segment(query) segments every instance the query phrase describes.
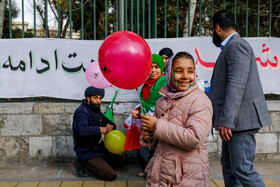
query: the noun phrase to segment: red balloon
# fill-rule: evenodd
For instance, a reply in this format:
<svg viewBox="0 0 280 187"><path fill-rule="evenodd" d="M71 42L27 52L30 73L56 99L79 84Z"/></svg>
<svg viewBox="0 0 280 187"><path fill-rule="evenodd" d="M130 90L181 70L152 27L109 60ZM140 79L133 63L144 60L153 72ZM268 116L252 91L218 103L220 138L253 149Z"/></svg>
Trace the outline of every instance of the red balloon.
<svg viewBox="0 0 280 187"><path fill-rule="evenodd" d="M101 46L99 50L98 56L99 66L101 71L106 79L112 84L120 88L127 89L134 89L138 87L143 84L148 77L151 70L152 62L152 58L151 51L147 43L142 37L135 33L128 31L120 31L112 34L105 39Z"/></svg>

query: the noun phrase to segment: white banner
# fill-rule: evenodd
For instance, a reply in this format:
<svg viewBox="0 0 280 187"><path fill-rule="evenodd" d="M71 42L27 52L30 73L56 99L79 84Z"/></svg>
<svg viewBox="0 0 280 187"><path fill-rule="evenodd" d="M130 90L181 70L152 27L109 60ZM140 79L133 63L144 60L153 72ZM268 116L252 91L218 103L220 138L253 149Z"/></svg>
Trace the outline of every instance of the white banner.
<svg viewBox="0 0 280 187"><path fill-rule="evenodd" d="M70 99L83 99L84 89L90 85L86 80L84 71L89 64L94 60L98 60L98 50L103 41L76 40L58 39L43 39L35 38L31 39L0 39L0 98L14 98L43 96ZM192 37L190 38L156 39L148 39L146 40L150 47L152 52L157 54L164 47L170 47L175 53L182 50L190 52L196 61L198 77L203 80L210 80L214 64L221 50L213 45L211 37ZM280 47L279 49L280 38L246 38L253 48L255 53L263 88L265 93L280 94L280 59L278 55L280 55ZM139 90L125 90L114 87L105 89L105 101L110 101L112 98L116 89L120 91L116 101L138 101Z"/></svg>

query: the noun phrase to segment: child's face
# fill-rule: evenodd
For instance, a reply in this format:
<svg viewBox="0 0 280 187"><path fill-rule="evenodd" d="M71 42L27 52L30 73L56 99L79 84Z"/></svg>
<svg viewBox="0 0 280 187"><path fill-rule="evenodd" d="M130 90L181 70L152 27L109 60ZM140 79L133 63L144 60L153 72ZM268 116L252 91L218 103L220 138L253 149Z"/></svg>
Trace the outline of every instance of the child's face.
<svg viewBox="0 0 280 187"><path fill-rule="evenodd" d="M162 56L164 63L164 67L166 67L166 64L169 58L167 57L169 56L163 55Z"/></svg>
<svg viewBox="0 0 280 187"><path fill-rule="evenodd" d="M174 78L178 85L176 86L180 89L177 91L183 91L187 90L192 82L194 81L195 77L195 70L194 63L192 59L186 58L182 57L184 58L180 58L176 59L173 65L172 69L175 74Z"/></svg>
<svg viewBox="0 0 280 187"><path fill-rule="evenodd" d="M161 74L161 69L158 64L154 63L152 63L152 66L151 71L149 75L149 78L152 80L158 78Z"/></svg>

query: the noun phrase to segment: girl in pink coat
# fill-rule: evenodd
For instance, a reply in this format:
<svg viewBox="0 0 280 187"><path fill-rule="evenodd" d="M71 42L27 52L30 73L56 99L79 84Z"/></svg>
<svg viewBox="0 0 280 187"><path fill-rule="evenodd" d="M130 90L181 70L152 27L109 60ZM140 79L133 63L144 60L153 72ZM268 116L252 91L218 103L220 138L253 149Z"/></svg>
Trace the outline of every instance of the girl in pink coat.
<svg viewBox="0 0 280 187"><path fill-rule="evenodd" d="M155 153L146 168L147 176L147 181L146 186L165 187L165 186L198 187L210 187L208 154L207 147L207 142L211 127L213 114L211 102L202 90L198 86L195 81L195 69L193 56L186 52L180 52L168 60L165 73L168 84L159 91L163 96L156 102L154 116L144 115L141 114L143 129L141 140L142 145L155 149Z"/></svg>

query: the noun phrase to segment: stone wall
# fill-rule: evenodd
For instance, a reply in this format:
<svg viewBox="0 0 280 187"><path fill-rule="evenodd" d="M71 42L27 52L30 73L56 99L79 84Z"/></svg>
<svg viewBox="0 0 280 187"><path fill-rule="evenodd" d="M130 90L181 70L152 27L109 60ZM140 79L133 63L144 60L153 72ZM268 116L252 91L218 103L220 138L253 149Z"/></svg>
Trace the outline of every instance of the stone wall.
<svg viewBox="0 0 280 187"><path fill-rule="evenodd" d="M72 125L71 127L73 114L75 110L80 104L80 102L31 102L21 103L23 102L9 103L0 103L0 161L31 161L48 159L47 160L61 161L67 159L71 159L76 156L73 150ZM257 159L266 160L280 160L280 101L267 101L273 125L262 129L260 131L256 136L257 142ZM130 112L130 108L124 103L114 104L114 119L118 129L126 133L127 129L123 127L123 123ZM218 136L217 132L214 132L214 137L210 136L209 139L208 149L210 154L210 159L217 159L221 152L221 140ZM105 112L109 104L105 102L102 106L102 111ZM133 108L138 103L127 103ZM132 152L126 152L127 155L136 155Z"/></svg>

